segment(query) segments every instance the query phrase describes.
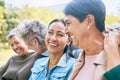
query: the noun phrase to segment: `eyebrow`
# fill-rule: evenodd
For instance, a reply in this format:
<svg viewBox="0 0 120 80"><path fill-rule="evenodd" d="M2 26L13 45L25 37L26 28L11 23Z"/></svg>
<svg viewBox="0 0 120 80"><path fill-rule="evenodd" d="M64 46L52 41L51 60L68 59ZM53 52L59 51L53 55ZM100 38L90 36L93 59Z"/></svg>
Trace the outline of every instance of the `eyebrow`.
<svg viewBox="0 0 120 80"><path fill-rule="evenodd" d="M57 31L57 33L61 33L66 34L64 30L64 32L62 31ZM55 31L53 29L49 29L51 31Z"/></svg>
<svg viewBox="0 0 120 80"><path fill-rule="evenodd" d="M61 33L65 34L65 32L61 31L57 31L57 33Z"/></svg>

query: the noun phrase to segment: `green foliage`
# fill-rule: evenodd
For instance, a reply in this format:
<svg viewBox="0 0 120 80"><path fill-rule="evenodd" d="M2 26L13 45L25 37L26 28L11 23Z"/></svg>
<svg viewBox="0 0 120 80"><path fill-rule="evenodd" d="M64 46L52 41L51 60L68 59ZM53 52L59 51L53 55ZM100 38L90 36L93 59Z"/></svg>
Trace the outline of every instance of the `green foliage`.
<svg viewBox="0 0 120 80"><path fill-rule="evenodd" d="M0 0L0 6L4 7L5 5L4 0Z"/></svg>
<svg viewBox="0 0 120 80"><path fill-rule="evenodd" d="M16 27L18 23L18 21L16 13L13 13L15 12L9 9L5 9L4 7L0 7L1 9L0 14L1 12L0 19L0 39L1 37L0 42L4 44L7 42L8 42L6 38L6 37L10 30Z"/></svg>
<svg viewBox="0 0 120 80"><path fill-rule="evenodd" d="M120 17L118 16L110 15L106 15L106 24L109 25L116 23L120 23Z"/></svg>
<svg viewBox="0 0 120 80"><path fill-rule="evenodd" d="M0 43L3 43L4 44L8 42L6 38L6 37L11 29L15 28L18 24L20 21L27 19L36 19L41 20L46 23L48 24L52 19L60 17L63 17L63 14L60 12L62 12L61 10L63 9L59 9L55 10L49 7L38 7L40 8L36 7L30 7L26 5L24 7L20 9L16 8L8 7L10 8L4 8L2 5L0 8L0 14L1 12L0 17Z"/></svg>
<svg viewBox="0 0 120 80"><path fill-rule="evenodd" d="M63 15L59 9L58 10L60 11L54 11L52 8L48 7L38 7L40 8L36 7L30 7L26 5L27 6L25 6L20 10L16 10L17 15L18 14L20 21L26 19L38 19L44 21L45 23L49 23L52 19L60 17L63 17Z"/></svg>

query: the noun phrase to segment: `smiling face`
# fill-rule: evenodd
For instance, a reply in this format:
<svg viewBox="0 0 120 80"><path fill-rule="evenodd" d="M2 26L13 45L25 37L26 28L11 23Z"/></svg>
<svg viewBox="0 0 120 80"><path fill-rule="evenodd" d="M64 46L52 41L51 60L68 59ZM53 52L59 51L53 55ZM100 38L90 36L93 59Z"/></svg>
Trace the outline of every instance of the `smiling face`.
<svg viewBox="0 0 120 80"><path fill-rule="evenodd" d="M84 42L85 44L88 36L88 32L89 33L87 29L88 29L88 20L87 22L86 18L81 22L76 18L71 15L65 15L66 22L68 31L72 36L76 36L74 37L78 40L79 46L78 44L79 48L83 48L84 46Z"/></svg>
<svg viewBox="0 0 120 80"><path fill-rule="evenodd" d="M14 52L15 52L20 56L22 56L28 53L28 49L26 45L23 40L16 36L12 36L9 41L10 41L10 45Z"/></svg>
<svg viewBox="0 0 120 80"><path fill-rule="evenodd" d="M50 53L57 53L55 54L62 53L63 54L65 46L68 44L68 35L66 33L66 29L65 25L61 22L54 22L51 24L50 25L45 38L45 42L48 50Z"/></svg>

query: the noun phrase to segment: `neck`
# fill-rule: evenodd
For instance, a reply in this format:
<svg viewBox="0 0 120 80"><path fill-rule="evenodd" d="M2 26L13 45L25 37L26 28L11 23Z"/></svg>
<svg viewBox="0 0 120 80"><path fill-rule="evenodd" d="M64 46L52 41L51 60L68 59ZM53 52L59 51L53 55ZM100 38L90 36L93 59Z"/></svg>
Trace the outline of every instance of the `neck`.
<svg viewBox="0 0 120 80"><path fill-rule="evenodd" d="M91 47L85 50L86 55L91 56L92 55L96 55L100 53L103 49L103 46L101 45L94 45L92 46L91 44Z"/></svg>
<svg viewBox="0 0 120 80"><path fill-rule="evenodd" d="M104 45L103 39L104 41L104 37L102 33L95 34L95 32L90 38L89 36L87 47L85 50L86 55L96 55L100 53L104 48L103 43Z"/></svg>
<svg viewBox="0 0 120 80"><path fill-rule="evenodd" d="M56 65L57 65L58 61L59 61L63 54L64 53L60 54L61 53L54 54L50 53L50 57L48 70L49 70Z"/></svg>

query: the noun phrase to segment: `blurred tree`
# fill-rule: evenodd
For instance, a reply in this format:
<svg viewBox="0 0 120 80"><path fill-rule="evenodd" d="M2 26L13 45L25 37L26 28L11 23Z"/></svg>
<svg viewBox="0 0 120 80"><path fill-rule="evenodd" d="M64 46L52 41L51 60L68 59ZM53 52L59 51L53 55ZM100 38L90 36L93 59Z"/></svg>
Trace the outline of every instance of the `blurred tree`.
<svg viewBox="0 0 120 80"><path fill-rule="evenodd" d="M3 0L0 0L0 44L2 42L3 38L3 36L5 36L3 33L3 27L4 29L3 24L5 22L4 17L5 10L4 5L5 7L4 2Z"/></svg>
<svg viewBox="0 0 120 80"><path fill-rule="evenodd" d="M7 37L6 39L8 32L9 34L9 31L15 27L16 27L17 23L18 25L18 20L17 15L14 11L14 10L10 8L6 9L4 6L4 1L1 0L0 3L0 44L1 42L4 46L7 41Z"/></svg>
<svg viewBox="0 0 120 80"><path fill-rule="evenodd" d="M60 10L56 12L50 7L38 7L40 8L36 7L30 7L27 5L26 4L23 8L16 11L18 15L20 20L29 19L38 19L44 21L45 23L49 23L52 19L59 17L63 17L63 14L60 12L63 12L59 9L57 10Z"/></svg>
<svg viewBox="0 0 120 80"><path fill-rule="evenodd" d="M62 9L61 8L59 9L60 8L55 9L55 10L50 7L30 7L27 5L26 5L22 8L17 8L9 6L10 7L6 8L3 6L3 4L1 4L2 6L0 8L0 14L1 12L0 17L0 43L3 43L4 44L8 42L6 38L6 37L11 29L15 28L20 21L27 19L36 19L41 20L46 23L48 24L52 19L57 18L63 17Z"/></svg>
<svg viewBox="0 0 120 80"><path fill-rule="evenodd" d="M5 7L5 3L4 0L0 0L0 6Z"/></svg>
<svg viewBox="0 0 120 80"><path fill-rule="evenodd" d="M119 16L115 15L117 16L113 15L108 15L107 13L106 18L106 25L110 25L115 23L119 23Z"/></svg>
<svg viewBox="0 0 120 80"><path fill-rule="evenodd" d="M118 9L118 15L119 19L118 23L120 23L120 4L119 2L117 7Z"/></svg>

